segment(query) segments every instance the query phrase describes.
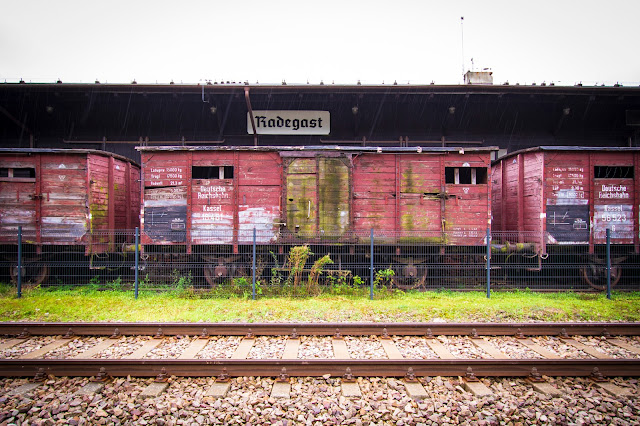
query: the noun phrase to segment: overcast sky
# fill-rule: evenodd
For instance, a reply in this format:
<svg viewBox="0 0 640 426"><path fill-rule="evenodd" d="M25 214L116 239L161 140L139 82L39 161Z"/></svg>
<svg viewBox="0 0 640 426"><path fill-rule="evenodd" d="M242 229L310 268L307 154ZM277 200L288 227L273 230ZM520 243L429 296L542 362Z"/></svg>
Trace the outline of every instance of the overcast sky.
<svg viewBox="0 0 640 426"><path fill-rule="evenodd" d="M364 84L412 83L458 84L462 82L463 55L460 17L464 16L464 69L477 69L492 68L495 82L576 84L640 84L640 56L638 52L640 0L540 0L529 2L515 0L485 1L351 0L248 0L216 1L112 0L101 2L86 0L0 0L0 81L53 82L59 78L65 83L86 82L130 83L134 78L139 83L197 83L204 80L244 81L264 83L318 83L355 84L359 79Z"/></svg>

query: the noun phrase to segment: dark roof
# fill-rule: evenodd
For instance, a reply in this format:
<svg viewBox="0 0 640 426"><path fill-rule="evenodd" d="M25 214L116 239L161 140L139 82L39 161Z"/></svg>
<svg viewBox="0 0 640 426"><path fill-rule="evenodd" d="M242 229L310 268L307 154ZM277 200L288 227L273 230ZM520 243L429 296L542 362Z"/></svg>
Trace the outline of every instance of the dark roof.
<svg viewBox="0 0 640 426"><path fill-rule="evenodd" d="M247 113L250 105L253 110L323 110L331 113L331 133L327 136L258 136L258 145L280 146L320 145L401 146L458 145L495 146L512 151L538 145L625 146L638 143L638 127L626 125L629 112L640 110L640 87L523 85L333 85L255 85L242 83L201 85L161 84L153 85L131 84L0 83L0 146L103 148L136 159L139 154L133 147L146 139L152 144L254 145L254 137L247 132Z"/></svg>

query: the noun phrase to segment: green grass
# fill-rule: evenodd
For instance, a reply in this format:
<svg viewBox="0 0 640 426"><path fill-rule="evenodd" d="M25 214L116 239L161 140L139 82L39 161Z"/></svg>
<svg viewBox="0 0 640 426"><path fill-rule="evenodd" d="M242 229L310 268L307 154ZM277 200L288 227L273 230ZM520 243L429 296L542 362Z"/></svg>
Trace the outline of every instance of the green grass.
<svg viewBox="0 0 640 426"><path fill-rule="evenodd" d="M489 300L483 292L459 293L446 291L419 293L388 292L372 301L365 296L341 296L324 294L307 298L262 297L255 301L243 297L227 298L205 298L188 290L160 293L145 291L136 301L132 291L113 290L101 291L92 287L72 289L37 289L25 290L21 299L16 298L15 288L0 285L0 321L72 321L181 322L314 322L361 321L422 322L444 320L450 322L483 321L517 322L536 321L640 321L640 293L614 293L612 300L607 300L603 294L572 293L494 292Z"/></svg>

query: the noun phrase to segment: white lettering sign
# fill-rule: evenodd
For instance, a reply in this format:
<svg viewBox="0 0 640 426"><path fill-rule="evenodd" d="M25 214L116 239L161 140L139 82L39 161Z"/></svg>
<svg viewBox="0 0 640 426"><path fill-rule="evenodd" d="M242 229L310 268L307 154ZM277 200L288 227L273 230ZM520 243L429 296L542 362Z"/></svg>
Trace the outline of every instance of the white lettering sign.
<svg viewBox="0 0 640 426"><path fill-rule="evenodd" d="M328 135L330 132L330 113L326 111L265 110L255 110L253 114L257 134L292 135ZM247 113L247 130L249 134L254 134L250 113Z"/></svg>
<svg viewBox="0 0 640 426"><path fill-rule="evenodd" d="M630 195L627 191L627 187L624 185L618 185L610 184L612 185L601 184L601 191L598 191L598 199L629 199Z"/></svg>

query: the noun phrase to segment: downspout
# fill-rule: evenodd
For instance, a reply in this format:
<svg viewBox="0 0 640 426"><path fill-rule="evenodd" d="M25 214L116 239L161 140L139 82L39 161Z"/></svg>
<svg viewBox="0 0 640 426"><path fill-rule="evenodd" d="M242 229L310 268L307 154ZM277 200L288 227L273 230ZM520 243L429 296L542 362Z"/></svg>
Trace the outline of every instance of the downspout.
<svg viewBox="0 0 640 426"><path fill-rule="evenodd" d="M250 118L254 136L254 146L258 146L258 138L257 133L254 116L250 100L249 93L249 87L245 87L244 89L245 93L245 98Z"/></svg>

